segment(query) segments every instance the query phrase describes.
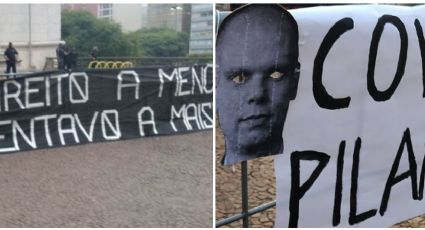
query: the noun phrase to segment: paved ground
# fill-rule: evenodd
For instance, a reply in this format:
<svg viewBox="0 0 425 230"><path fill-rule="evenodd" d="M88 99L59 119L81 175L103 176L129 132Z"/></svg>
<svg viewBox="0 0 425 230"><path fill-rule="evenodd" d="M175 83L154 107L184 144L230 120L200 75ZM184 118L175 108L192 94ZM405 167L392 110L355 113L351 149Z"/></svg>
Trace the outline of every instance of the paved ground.
<svg viewBox="0 0 425 230"><path fill-rule="evenodd" d="M4 155L0 155L0 227L212 227L212 209L213 170L212 163L212 131L181 135L143 138L125 141L109 142L68 147L24 152Z"/></svg>
<svg viewBox="0 0 425 230"><path fill-rule="evenodd" d="M241 175L240 168L240 163L233 166L221 166L220 161L224 152L224 142L221 130L217 127L216 138L216 219L221 219L241 212L241 192L240 179ZM247 162L248 166L249 178L248 182L249 196L249 209L275 199L275 177L272 157L264 157ZM273 227L275 216L275 209L270 209L264 212L259 213L251 217L251 227ZM242 227L242 221L238 221L230 224L224 227Z"/></svg>
<svg viewBox="0 0 425 230"><path fill-rule="evenodd" d="M233 166L221 166L220 161L223 155L224 149L224 142L221 130L217 127L216 138L216 217L218 220L241 212L240 164ZM257 206L275 199L275 182L273 157L265 157L254 160L248 162L249 180L248 184L249 190L249 198L250 208ZM262 212L251 217L251 227L273 227L275 218L275 208ZM394 227L425 227L425 215L405 221L393 226ZM242 227L242 222L238 221L230 224L224 227Z"/></svg>

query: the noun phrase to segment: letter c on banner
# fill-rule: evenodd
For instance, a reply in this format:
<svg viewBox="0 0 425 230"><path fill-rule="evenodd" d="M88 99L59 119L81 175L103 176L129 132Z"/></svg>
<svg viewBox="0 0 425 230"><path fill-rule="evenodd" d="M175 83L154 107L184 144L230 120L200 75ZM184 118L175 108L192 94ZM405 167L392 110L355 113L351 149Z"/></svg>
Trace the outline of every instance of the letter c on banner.
<svg viewBox="0 0 425 230"><path fill-rule="evenodd" d="M322 79L323 69L323 65L327 55L334 44L340 37L344 33L349 30L353 29L354 25L353 19L348 17L340 20L333 25L324 38L320 46L314 61L313 74L313 94L317 104L323 108L332 110L345 108L348 107L351 99L350 97L340 98L335 98L330 95L327 91L323 85Z"/></svg>

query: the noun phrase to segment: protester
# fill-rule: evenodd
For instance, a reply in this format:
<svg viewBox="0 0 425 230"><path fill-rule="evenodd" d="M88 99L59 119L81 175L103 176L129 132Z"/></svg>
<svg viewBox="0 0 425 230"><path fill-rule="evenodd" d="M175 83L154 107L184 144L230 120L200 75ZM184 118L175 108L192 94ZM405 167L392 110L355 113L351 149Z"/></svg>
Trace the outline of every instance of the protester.
<svg viewBox="0 0 425 230"><path fill-rule="evenodd" d="M98 47L96 46L94 46L92 50L90 56L91 54L91 59L93 60L97 60L98 54Z"/></svg>
<svg viewBox="0 0 425 230"><path fill-rule="evenodd" d="M6 73L10 73L10 69L12 69L13 73L16 73L16 65L18 52L17 51L13 46L13 45L10 41L8 46L9 47L5 50L4 55L6 62L7 67L6 69Z"/></svg>
<svg viewBox="0 0 425 230"><path fill-rule="evenodd" d="M64 69L68 70L70 67L70 62L71 64L70 57L71 55L70 54L71 50L69 46L67 45L65 45L64 50Z"/></svg>
<svg viewBox="0 0 425 230"><path fill-rule="evenodd" d="M77 58L78 54L69 46L65 46L64 51L64 68L67 70L71 70L76 67Z"/></svg>
<svg viewBox="0 0 425 230"><path fill-rule="evenodd" d="M76 68L77 64L78 53L77 52L75 49L71 49L71 68Z"/></svg>
<svg viewBox="0 0 425 230"><path fill-rule="evenodd" d="M56 54L58 65L58 69L64 69L64 46L63 44L59 44L57 48L56 49Z"/></svg>

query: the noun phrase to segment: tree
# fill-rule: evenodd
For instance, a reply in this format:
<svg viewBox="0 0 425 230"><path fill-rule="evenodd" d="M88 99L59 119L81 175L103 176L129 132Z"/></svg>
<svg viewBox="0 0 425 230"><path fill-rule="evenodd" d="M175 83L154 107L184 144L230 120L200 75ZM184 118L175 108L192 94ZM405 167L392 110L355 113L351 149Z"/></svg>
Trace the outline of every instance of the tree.
<svg viewBox="0 0 425 230"><path fill-rule="evenodd" d="M114 22L102 19L98 19L86 11L72 11L66 10L62 12L62 38L67 44L76 49L80 57L89 56L93 46L99 47L99 56L123 56L146 57L184 57L188 52L188 34L165 28L143 29L125 34L123 33L119 24Z"/></svg>
<svg viewBox="0 0 425 230"><path fill-rule="evenodd" d="M184 33L165 28L154 28L150 29L142 29L128 34L129 42L130 40L132 49L131 55L140 57L142 56L163 57L181 57L185 56L188 52L188 35Z"/></svg>
<svg viewBox="0 0 425 230"><path fill-rule="evenodd" d="M98 19L86 11L72 11L66 10L62 12L62 21L61 25L62 39L65 40L68 45L77 50L80 57L89 56L90 52L95 45L99 48L99 56L129 56L130 54L131 44L128 39L122 31L120 25L117 23L102 19Z"/></svg>

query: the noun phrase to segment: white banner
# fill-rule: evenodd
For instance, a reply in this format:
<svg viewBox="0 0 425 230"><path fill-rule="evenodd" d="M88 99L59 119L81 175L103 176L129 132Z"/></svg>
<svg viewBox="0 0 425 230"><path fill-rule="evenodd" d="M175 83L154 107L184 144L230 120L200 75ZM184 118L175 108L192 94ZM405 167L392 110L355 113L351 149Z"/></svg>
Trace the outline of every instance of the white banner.
<svg viewBox="0 0 425 230"><path fill-rule="evenodd" d="M301 72L296 99L290 103L283 133L284 154L276 156L277 204L276 227L386 227L406 219L425 213L425 199L423 201L425 140L425 77L424 73L425 45L424 37L425 21L425 6L410 7L379 5L358 5L308 8L291 11L299 26Z"/></svg>

